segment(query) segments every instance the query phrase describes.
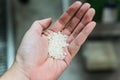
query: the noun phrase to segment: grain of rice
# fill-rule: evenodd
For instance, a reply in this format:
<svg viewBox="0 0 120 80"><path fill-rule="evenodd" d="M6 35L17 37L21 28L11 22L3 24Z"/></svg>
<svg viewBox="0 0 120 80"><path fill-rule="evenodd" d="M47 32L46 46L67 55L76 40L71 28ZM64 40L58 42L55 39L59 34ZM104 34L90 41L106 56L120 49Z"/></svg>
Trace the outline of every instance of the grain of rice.
<svg viewBox="0 0 120 80"><path fill-rule="evenodd" d="M53 32L49 34L48 37L49 44L48 49L49 56L50 56L56 59L64 59L66 55L65 51L64 53L63 47L69 46L68 45L66 41L68 37L68 36L61 34L61 32Z"/></svg>

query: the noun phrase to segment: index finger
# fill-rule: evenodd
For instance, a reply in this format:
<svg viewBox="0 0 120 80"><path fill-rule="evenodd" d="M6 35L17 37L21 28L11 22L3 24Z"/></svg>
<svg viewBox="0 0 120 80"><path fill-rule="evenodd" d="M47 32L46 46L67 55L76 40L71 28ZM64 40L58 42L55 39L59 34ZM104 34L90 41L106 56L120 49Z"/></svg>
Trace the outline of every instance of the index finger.
<svg viewBox="0 0 120 80"><path fill-rule="evenodd" d="M61 31L70 20L75 14L79 9L82 4L80 1L77 1L71 5L59 18L55 23L55 24L52 25L49 29L56 32Z"/></svg>

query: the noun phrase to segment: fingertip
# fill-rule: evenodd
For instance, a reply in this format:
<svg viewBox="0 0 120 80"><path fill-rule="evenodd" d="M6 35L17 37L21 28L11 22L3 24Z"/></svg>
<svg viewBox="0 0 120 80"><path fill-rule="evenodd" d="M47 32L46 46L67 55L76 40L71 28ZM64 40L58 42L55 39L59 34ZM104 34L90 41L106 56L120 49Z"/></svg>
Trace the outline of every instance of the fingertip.
<svg viewBox="0 0 120 80"><path fill-rule="evenodd" d="M92 21L91 24L93 24L95 27L97 23L94 21Z"/></svg>
<svg viewBox="0 0 120 80"><path fill-rule="evenodd" d="M52 20L51 16L50 18L46 18L39 21L42 22L43 21L44 22L48 21L52 21Z"/></svg>
<svg viewBox="0 0 120 80"><path fill-rule="evenodd" d="M51 23L51 20L53 19L49 18L44 18L46 19L38 20L34 21L34 22L31 27L30 30L35 31L36 33L36 31L41 33L44 29L48 28Z"/></svg>
<svg viewBox="0 0 120 80"><path fill-rule="evenodd" d="M90 9L93 13L94 15L96 12L94 8L90 8Z"/></svg>
<svg viewBox="0 0 120 80"><path fill-rule="evenodd" d="M52 18L50 16L49 18L45 18L48 20L52 20Z"/></svg>
<svg viewBox="0 0 120 80"><path fill-rule="evenodd" d="M90 7L92 6L88 3L85 3L83 4L89 7Z"/></svg>
<svg viewBox="0 0 120 80"><path fill-rule="evenodd" d="M82 2L80 1L75 1L74 4L82 4Z"/></svg>
<svg viewBox="0 0 120 80"><path fill-rule="evenodd" d="M46 28L51 24L52 20L51 18L46 18L41 20L40 19L39 23L42 27L44 30Z"/></svg>
<svg viewBox="0 0 120 80"><path fill-rule="evenodd" d="M69 12L75 10L75 11L79 9L82 4L83 3L79 1L75 1L68 9L67 12Z"/></svg>

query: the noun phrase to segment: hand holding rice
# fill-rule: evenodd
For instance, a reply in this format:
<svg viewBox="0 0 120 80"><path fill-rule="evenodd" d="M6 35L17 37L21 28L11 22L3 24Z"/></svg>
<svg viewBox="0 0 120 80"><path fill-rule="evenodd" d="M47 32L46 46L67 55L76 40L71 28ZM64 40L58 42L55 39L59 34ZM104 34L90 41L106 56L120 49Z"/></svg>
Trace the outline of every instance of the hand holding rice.
<svg viewBox="0 0 120 80"><path fill-rule="evenodd" d="M63 47L69 46L68 45L66 41L68 37L68 36L61 34L61 32L53 32L48 35L48 40L49 44L48 49L49 56L50 56L56 59L64 59L66 55L66 54L63 49Z"/></svg>

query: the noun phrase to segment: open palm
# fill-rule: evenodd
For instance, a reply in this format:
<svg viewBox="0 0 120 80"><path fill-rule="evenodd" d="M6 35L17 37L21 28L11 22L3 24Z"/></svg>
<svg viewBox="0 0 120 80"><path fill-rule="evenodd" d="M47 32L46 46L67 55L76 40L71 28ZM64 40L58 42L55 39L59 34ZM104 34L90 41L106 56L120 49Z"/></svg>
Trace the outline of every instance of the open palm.
<svg viewBox="0 0 120 80"><path fill-rule="evenodd" d="M48 28L51 22L51 20L50 18L38 21L35 21L32 26L26 33L20 46L17 53L16 62L20 65L22 66L30 80L56 80L61 74L68 66L75 55L79 49L82 44L83 44L87 37L91 32L95 26L96 24L92 19L95 13L95 9L89 7L91 6L87 3L86 3L82 5L82 3L78 1L77 1L69 7L68 10L66 10L54 24ZM48 41L47 36L52 32L59 32L59 31L63 34L67 35L69 36L67 40L67 41L69 44L70 45L65 48L64 49L67 54L64 60L55 59L51 58L48 54ZM47 28L44 32L42 30L46 28Z"/></svg>

